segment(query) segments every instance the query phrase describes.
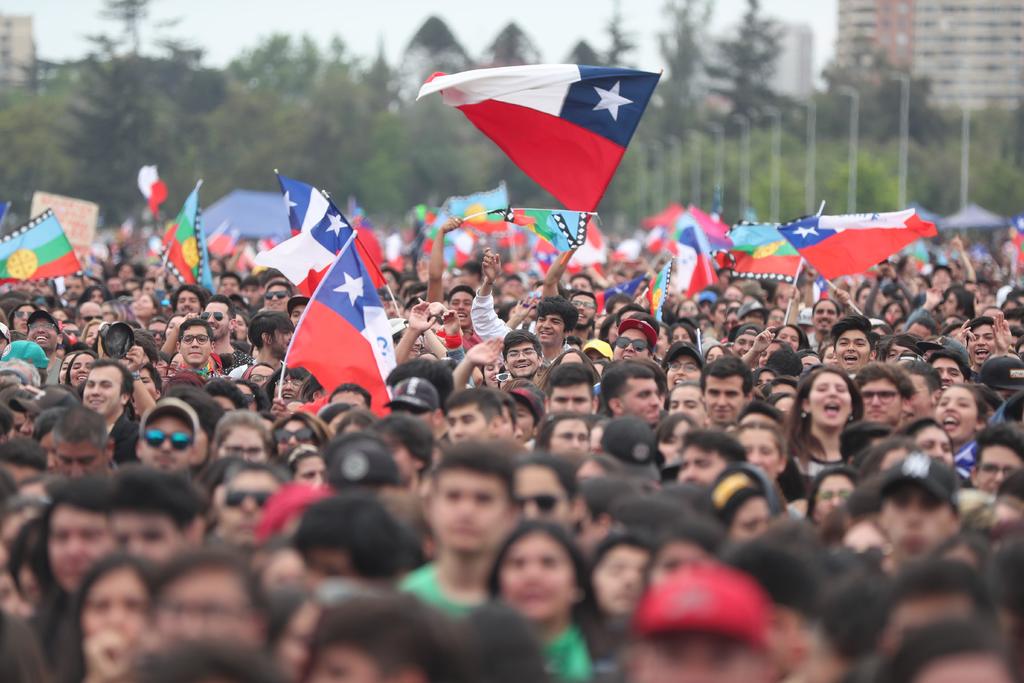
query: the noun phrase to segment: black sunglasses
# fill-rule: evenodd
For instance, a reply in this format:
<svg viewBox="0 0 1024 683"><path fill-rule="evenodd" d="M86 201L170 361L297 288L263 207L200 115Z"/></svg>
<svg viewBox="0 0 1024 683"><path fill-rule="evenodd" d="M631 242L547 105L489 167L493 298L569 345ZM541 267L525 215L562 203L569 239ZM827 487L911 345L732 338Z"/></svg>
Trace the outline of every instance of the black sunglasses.
<svg viewBox="0 0 1024 683"><path fill-rule="evenodd" d="M312 440L314 434L312 428L304 427L293 431L285 429L279 429L274 432L275 438L278 442L283 443L288 441L293 437L298 441Z"/></svg>
<svg viewBox="0 0 1024 683"><path fill-rule="evenodd" d="M225 318L225 314L221 312L203 312L200 316L200 320L208 320L212 317L216 321L220 322Z"/></svg>
<svg viewBox="0 0 1024 683"><path fill-rule="evenodd" d="M172 449L181 451L186 449L192 444L193 440L192 435L186 432L167 432L157 429L147 429L144 434L143 437L147 444L154 448L160 448L169 438Z"/></svg>
<svg viewBox="0 0 1024 683"><path fill-rule="evenodd" d="M615 347L621 349L625 349L631 346L637 351L641 352L648 349L648 341L639 339L633 340L623 337L619 337L615 343Z"/></svg>
<svg viewBox="0 0 1024 683"><path fill-rule="evenodd" d="M278 291L274 292L268 292L264 294L264 299L267 300L280 299L284 299L289 297L288 293L284 291Z"/></svg>
<svg viewBox="0 0 1024 683"><path fill-rule="evenodd" d="M529 503L533 503L541 513L548 513L554 510L560 500L558 496L547 494L541 494L534 496L517 497L517 502L520 507L524 507Z"/></svg>
<svg viewBox="0 0 1024 683"><path fill-rule="evenodd" d="M263 507L267 501L272 496L271 492L262 491L234 490L227 493L225 497L225 504L230 507L240 507L246 499L250 498L256 503L258 507Z"/></svg>

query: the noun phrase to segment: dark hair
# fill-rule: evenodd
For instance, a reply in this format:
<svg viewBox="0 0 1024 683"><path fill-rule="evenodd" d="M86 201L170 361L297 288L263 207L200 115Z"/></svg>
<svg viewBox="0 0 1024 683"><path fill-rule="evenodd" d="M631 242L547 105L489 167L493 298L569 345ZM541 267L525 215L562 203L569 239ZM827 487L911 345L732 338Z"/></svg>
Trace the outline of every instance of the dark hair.
<svg viewBox="0 0 1024 683"><path fill-rule="evenodd" d="M307 559L313 550L324 549L344 551L359 578L371 580L390 580L417 565L419 560L417 542L411 531L398 522L379 500L371 493L360 491L350 491L312 503L303 513L293 539L295 548Z"/></svg>
<svg viewBox="0 0 1024 683"><path fill-rule="evenodd" d="M541 355L541 347L538 337L531 332L524 330L511 330L504 338L503 342L502 357L506 358L510 350L515 347L526 343L530 344L537 354Z"/></svg>
<svg viewBox="0 0 1024 683"><path fill-rule="evenodd" d="M607 407L609 401L620 396L625 390L629 381L633 379L649 379L657 382L657 374L652 366L635 361L621 361L608 367L602 377L600 392L603 404Z"/></svg>
<svg viewBox="0 0 1024 683"><path fill-rule="evenodd" d="M788 414L786 426L787 438L791 451L791 456L800 463L806 463L811 457L824 456L822 444L811 432L811 420L801 416L801 407L803 401L808 400L813 384L817 378L823 374L832 374L841 378L846 385L851 398L851 421L861 420L863 413L863 405L858 388L843 370L835 366L820 366L813 369L800 380L795 398L795 404Z"/></svg>
<svg viewBox="0 0 1024 683"><path fill-rule="evenodd" d="M204 310L210 303L219 303L227 306L227 310L226 315L229 320L233 318L236 312L236 308L234 302L227 296L220 294L215 294L210 297L204 306Z"/></svg>
<svg viewBox="0 0 1024 683"><path fill-rule="evenodd" d="M606 555L616 548L625 546L639 549L653 555L653 544L645 537L625 531L615 531L610 533L603 539L598 544L593 553L590 563L592 570L598 567Z"/></svg>
<svg viewBox="0 0 1024 683"><path fill-rule="evenodd" d="M38 683L50 680L48 668L41 649L38 637L28 623L14 615L6 612L0 612L0 667L6 683ZM60 654L67 656L66 652Z"/></svg>
<svg viewBox="0 0 1024 683"><path fill-rule="evenodd" d="M894 610L904 601L942 596L957 595L967 598L971 603L974 616L995 622L996 616L995 604L984 580L975 569L960 561L932 558L909 564L895 577L889 600L890 609Z"/></svg>
<svg viewBox="0 0 1024 683"><path fill-rule="evenodd" d="M561 296L552 296L541 299L537 306L537 318L554 315L562 319L566 333L574 329L578 321L579 313L575 306L567 299Z"/></svg>
<svg viewBox="0 0 1024 683"><path fill-rule="evenodd" d="M876 381L883 380L887 381L894 385L902 399L910 399L915 393L913 384L904 370L896 365L879 362L870 362L861 368L855 376L854 381L858 388L862 388L865 384Z"/></svg>
<svg viewBox="0 0 1024 683"><path fill-rule="evenodd" d="M179 530L184 530L200 515L203 505L199 493L185 477L179 474L160 471L139 465L130 465L119 469L113 478L113 489L111 493L110 505L112 512L123 511L162 515L170 518Z"/></svg>
<svg viewBox="0 0 1024 683"><path fill-rule="evenodd" d="M242 647L232 643L192 641L188 641L172 646L143 661L140 666L140 680L149 683L193 683L197 681L217 681L223 683L285 683L286 679L279 673L275 664L263 653L254 649Z"/></svg>
<svg viewBox="0 0 1024 683"><path fill-rule="evenodd" d="M121 385L120 396L131 396L133 392L133 380L131 374L124 365L117 361L106 358L98 358L93 363L90 369L90 374L97 369L109 367L117 368L121 376Z"/></svg>
<svg viewBox="0 0 1024 683"><path fill-rule="evenodd" d="M108 444L109 439L106 424L103 416L90 409L80 406L74 406L69 408L59 417L52 430L53 443L68 443L75 444L87 442L102 451Z"/></svg>
<svg viewBox="0 0 1024 683"><path fill-rule="evenodd" d="M505 605L495 602L489 602L471 612L465 619L474 636L473 649L477 656L476 683L549 683L550 679L542 651L542 645L535 630L521 615Z"/></svg>
<svg viewBox="0 0 1024 683"><path fill-rule="evenodd" d="M448 446L439 462L432 468L432 477L436 483L446 472L457 471L468 471L478 475L498 479L511 501L514 497L515 472L512 455L502 443L491 441L476 441L470 440Z"/></svg>
<svg viewBox="0 0 1024 683"><path fill-rule="evenodd" d="M185 284L178 287L172 294L170 298L171 306L172 311L176 312L179 298L183 292L191 292L198 298L200 311L205 308L210 295L205 289L197 285L191 284Z"/></svg>
<svg viewBox="0 0 1024 683"><path fill-rule="evenodd" d="M249 322L247 336L254 349L261 349L265 346L263 338L266 334L272 336L278 332L294 332L294 326L288 316L278 311L262 311L254 316Z"/></svg>
<svg viewBox="0 0 1024 683"><path fill-rule="evenodd" d="M192 328L201 327L208 338L209 337L212 341L213 335L212 328L208 322L198 318L188 318L179 325L178 332L178 343L181 344L186 330Z"/></svg>
<svg viewBox="0 0 1024 683"><path fill-rule="evenodd" d="M47 471L47 457L45 451L35 438L21 437L16 437L0 444L0 463L8 464L18 467L23 467L43 472ZM41 416L49 411L44 411Z"/></svg>
<svg viewBox="0 0 1024 683"><path fill-rule="evenodd" d="M991 446L1002 446L1012 451L1024 465L1024 432L1013 423L1004 422L987 426L976 435L977 450L976 467L982 464L985 449Z"/></svg>
<svg viewBox="0 0 1024 683"><path fill-rule="evenodd" d="M762 415L770 419L772 422L781 427L784 417L783 413L771 404L761 400L753 399L742 408L737 417L737 422L741 422L746 417L753 414Z"/></svg>
<svg viewBox="0 0 1024 683"><path fill-rule="evenodd" d="M833 477L845 477L856 487L858 480L857 472L853 468L840 465L826 467L818 472L810 483L807 496L806 519L813 520L814 511L816 506L816 500L820 489L826 480Z"/></svg>
<svg viewBox="0 0 1024 683"><path fill-rule="evenodd" d="M957 309L968 319L975 318L975 307L974 303L975 299L974 294L961 285L953 285L946 290L943 294L943 303L952 294L956 300ZM992 318L988 318L988 322L983 324L993 324ZM969 328L973 329L974 325Z"/></svg>
<svg viewBox="0 0 1024 683"><path fill-rule="evenodd" d="M913 361L901 361L900 364L905 371L910 375L915 375L923 377L927 385L930 392L935 392L941 390L941 379L936 369L927 362L915 360Z"/></svg>
<svg viewBox="0 0 1024 683"><path fill-rule="evenodd" d="M369 391L359 384L353 383L343 383L334 389L330 395L329 400L333 400L336 395L340 393L355 393L362 397L365 401L365 407L369 408L372 404L372 397Z"/></svg>
<svg viewBox="0 0 1024 683"><path fill-rule="evenodd" d="M583 363L562 363L557 365L553 365L551 369L545 376L544 380L547 394L551 394L553 388L583 385L591 387L600 380L592 368Z"/></svg>
<svg viewBox="0 0 1024 683"><path fill-rule="evenodd" d="M824 583L824 571L810 552L797 552L767 539L751 541L738 546L726 553L725 562L750 576L757 581L776 605L792 609L808 619L812 619L817 615L819 595Z"/></svg>
<svg viewBox="0 0 1024 683"><path fill-rule="evenodd" d="M687 432L683 439L681 450L693 447L709 452L716 453L727 462L746 462L746 451L742 444L731 434L716 429L696 429Z"/></svg>
<svg viewBox="0 0 1024 683"><path fill-rule="evenodd" d="M446 414L454 409L470 406L476 406L487 422L497 417L503 416L506 404L502 396L507 396L496 390L488 388L469 388L455 392L447 399L445 406Z"/></svg>
<svg viewBox="0 0 1024 683"><path fill-rule="evenodd" d="M63 594L63 590L57 584L51 566L48 546L51 530L53 516L62 507L73 508L95 514L106 516L110 510L111 483L108 477L95 475L74 479L64 480L50 490L50 504L41 515L40 540L35 550L36 557L32 564L37 568L41 592L44 595Z"/></svg>
<svg viewBox="0 0 1024 683"><path fill-rule="evenodd" d="M237 386L234 381L223 378L216 378L207 382L203 387L203 391L213 397L220 397L227 398L236 409L244 409L246 406L245 396Z"/></svg>
<svg viewBox="0 0 1024 683"><path fill-rule="evenodd" d="M530 455L522 458L516 462L515 468L516 472L527 467L541 467L549 470L554 474L567 498L571 500L576 497L578 489L576 478L576 468L565 459L539 452L535 452Z"/></svg>
<svg viewBox="0 0 1024 683"><path fill-rule="evenodd" d="M586 415L575 413L550 413L545 416L538 429L534 444L536 449L541 451L548 450L551 444L551 439L558 424L564 421L571 420L577 420L582 422L587 425L588 433L591 428Z"/></svg>
<svg viewBox="0 0 1024 683"><path fill-rule="evenodd" d="M993 624L975 619L952 619L938 621L910 630L905 636L899 647L882 665L875 680L881 683L905 683L916 680L924 670L945 658L957 655L989 655L1001 663L1007 680L1019 680L1019 674L1002 644L1000 634Z"/></svg>
<svg viewBox="0 0 1024 683"><path fill-rule="evenodd" d="M749 367L739 357L726 355L712 362L704 367L701 377L700 384L702 392L705 390L707 378L726 379L730 377L739 376L742 380L742 390L745 395L749 395L753 387L753 376Z"/></svg>
<svg viewBox="0 0 1024 683"><path fill-rule="evenodd" d="M441 406L445 406L448 398L454 390L454 382L452 370L446 363L423 358L419 358L401 363L392 370L386 379L386 384L390 387L394 387L403 380L414 377L419 377L430 382L438 392Z"/></svg>
<svg viewBox="0 0 1024 683"><path fill-rule="evenodd" d="M399 413L392 413L377 421L370 430L379 435L386 441L396 442L409 451L410 455L426 467L430 465L433 456L434 436L429 426L422 420L411 415Z"/></svg>
<svg viewBox="0 0 1024 683"><path fill-rule="evenodd" d="M259 582L258 578L241 556L222 549L203 548L189 551L175 556L161 569L154 587L154 595L158 596L175 583L195 573L207 571L218 571L234 575L246 594L252 609L261 613L265 612L267 604L265 594Z"/></svg>
<svg viewBox="0 0 1024 683"><path fill-rule="evenodd" d="M173 386L168 389L164 396L178 398L191 406L197 415L201 429L205 432L211 444L212 443L217 423L225 413L224 409L209 395L204 392L201 388L189 386Z"/></svg>

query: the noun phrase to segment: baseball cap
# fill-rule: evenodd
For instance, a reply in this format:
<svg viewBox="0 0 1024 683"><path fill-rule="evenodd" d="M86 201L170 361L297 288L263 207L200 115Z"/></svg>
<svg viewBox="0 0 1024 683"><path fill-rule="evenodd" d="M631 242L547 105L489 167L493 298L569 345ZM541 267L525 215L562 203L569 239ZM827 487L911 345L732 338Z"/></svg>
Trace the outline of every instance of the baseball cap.
<svg viewBox="0 0 1024 683"><path fill-rule="evenodd" d="M512 398L527 408L533 416L535 425L539 425L545 415L543 399L530 389L523 387L512 389L509 393Z"/></svg>
<svg viewBox="0 0 1024 683"><path fill-rule="evenodd" d="M338 443L334 450L333 457L329 458L327 478L329 484L338 489L360 486L396 486L400 484L400 474L393 457L384 443L378 438L363 434L353 434L343 437L344 443Z"/></svg>
<svg viewBox="0 0 1024 683"><path fill-rule="evenodd" d="M627 330L634 329L639 330L645 337L648 342L649 346L652 351L657 344L657 332L651 325L644 321L635 318L631 318L622 321L619 325L618 330L619 336Z"/></svg>
<svg viewBox="0 0 1024 683"><path fill-rule="evenodd" d="M769 599L763 590L750 576L735 569L719 564L696 564L681 569L648 589L641 599L632 619L632 630L635 636L642 638L661 635L693 633L715 635L731 639L757 650L766 649L769 620Z"/></svg>
<svg viewBox="0 0 1024 683"><path fill-rule="evenodd" d="M697 296L697 302L698 304L707 302L714 303L718 300L718 295L715 291L706 290L701 292Z"/></svg>
<svg viewBox="0 0 1024 683"><path fill-rule="evenodd" d="M390 318L388 321L392 336L393 336L402 332L408 327L408 323L406 319L402 318Z"/></svg>
<svg viewBox="0 0 1024 683"><path fill-rule="evenodd" d="M664 363L670 363L681 356L687 356L693 359L701 369L703 368L704 360L699 351L691 344L687 342L676 342L671 345L667 351L664 358Z"/></svg>
<svg viewBox="0 0 1024 683"><path fill-rule="evenodd" d="M760 313L762 320L766 320L767 316L767 312L763 304L756 300L752 300L742 305L737 314L739 319L741 320L751 313Z"/></svg>
<svg viewBox="0 0 1024 683"><path fill-rule="evenodd" d="M194 436L200 432L200 426L197 414L192 407L180 399L169 397L160 399L143 417L140 424L140 433L144 433L148 425L154 420L164 416L176 417L191 427Z"/></svg>
<svg viewBox="0 0 1024 683"><path fill-rule="evenodd" d="M613 358L613 353L610 345L605 341L598 339L591 339L582 348L583 352L585 353L590 350L596 350L603 358L610 360Z"/></svg>
<svg viewBox="0 0 1024 683"><path fill-rule="evenodd" d="M625 416L612 419L606 423L601 442L602 450L622 463L630 473L655 480L660 479L656 464L657 442L655 434L647 423L637 417Z"/></svg>
<svg viewBox="0 0 1024 683"><path fill-rule="evenodd" d="M32 399L18 395L10 400L10 407L17 412L35 414L51 408L64 407L71 407L81 404L75 395L68 391L59 387L47 387L38 398Z"/></svg>
<svg viewBox="0 0 1024 683"><path fill-rule="evenodd" d="M7 361L12 360L22 360L32 365L38 369L46 369L49 362L44 351L36 342L27 340L19 340L11 343L7 348L3 356L3 360Z"/></svg>
<svg viewBox="0 0 1024 683"><path fill-rule="evenodd" d="M290 316L296 307L307 305L310 300L310 298L306 296L297 295L289 298L287 302L287 314Z"/></svg>
<svg viewBox="0 0 1024 683"><path fill-rule="evenodd" d="M440 398L436 389L428 380L417 377L412 377L400 382L394 387L392 399L385 407L404 409L421 412L431 412L440 408Z"/></svg>
<svg viewBox="0 0 1024 683"><path fill-rule="evenodd" d="M932 340L918 342L917 347L920 353L925 354L932 352L942 352L949 355L943 356L950 358L965 368L969 368L970 364L969 355L965 346L957 340L945 335ZM929 363L934 356L928 356Z"/></svg>
<svg viewBox="0 0 1024 683"><path fill-rule="evenodd" d="M949 504L956 511L959 486L956 473L947 466L923 453L913 452L902 461L885 471L882 477L881 494L882 500L895 488L902 484L909 483L915 484L940 500Z"/></svg>
<svg viewBox="0 0 1024 683"><path fill-rule="evenodd" d="M978 382L992 389L999 389L1015 391L1024 389L1024 361L1015 356L1000 356L990 358L983 363L979 372Z"/></svg>
<svg viewBox="0 0 1024 683"><path fill-rule="evenodd" d="M264 506L261 517L255 532L257 541L261 542L285 530L291 522L301 516L304 511L313 503L324 498L330 497L334 493L327 487L311 486L307 484L288 483L283 486L269 498Z"/></svg>
<svg viewBox="0 0 1024 683"><path fill-rule="evenodd" d="M56 319L47 311L42 309L35 309L29 316L26 323L29 328L35 322L41 320L53 325L58 330L60 330L60 326Z"/></svg>

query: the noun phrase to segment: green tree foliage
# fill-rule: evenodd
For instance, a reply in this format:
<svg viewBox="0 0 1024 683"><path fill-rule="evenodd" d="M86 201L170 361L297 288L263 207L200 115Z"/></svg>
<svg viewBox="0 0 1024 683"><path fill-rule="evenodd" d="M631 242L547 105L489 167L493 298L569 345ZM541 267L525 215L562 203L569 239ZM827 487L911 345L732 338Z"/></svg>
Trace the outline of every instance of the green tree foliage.
<svg viewBox="0 0 1024 683"><path fill-rule="evenodd" d="M485 51L481 61L483 66L495 67L538 63L540 59L540 52L525 32L515 22L511 22L500 31L491 44Z"/></svg>
<svg viewBox="0 0 1024 683"><path fill-rule="evenodd" d="M729 99L732 105L732 111L753 120L764 113L766 107L772 106L776 98L769 85L779 51L779 35L776 23L763 15L759 0L747 0L747 8L736 35L720 44L718 62L707 64L707 72L716 82L714 90Z"/></svg>
<svg viewBox="0 0 1024 683"><path fill-rule="evenodd" d="M566 58L566 63L586 65L599 66L604 63L602 58L594 48L585 40L580 40L573 47Z"/></svg>
<svg viewBox="0 0 1024 683"><path fill-rule="evenodd" d="M636 43L631 33L626 30L624 17L622 11L621 0L614 0L612 5L613 11L607 25L608 39L609 43L606 55L606 63L611 66L627 66L631 64L630 56L636 49Z"/></svg>

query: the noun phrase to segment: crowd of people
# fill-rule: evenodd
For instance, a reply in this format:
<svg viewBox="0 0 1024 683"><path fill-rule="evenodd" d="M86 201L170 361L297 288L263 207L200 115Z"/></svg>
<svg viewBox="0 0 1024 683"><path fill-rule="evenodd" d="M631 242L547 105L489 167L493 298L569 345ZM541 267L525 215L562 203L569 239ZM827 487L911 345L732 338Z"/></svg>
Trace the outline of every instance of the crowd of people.
<svg viewBox="0 0 1024 683"><path fill-rule="evenodd" d="M574 683L587 681L741 683L1019 681L1024 662L1024 292L998 264L973 264L958 243L950 258L924 265L902 257L813 297L813 268L796 281L742 279L723 269L717 283L691 297L672 290L656 315L645 295L610 294L609 288L646 272L648 262L616 262L575 271L562 258L541 275L487 247L458 269L445 264L444 235L460 225L454 218L443 227L422 270L387 269L380 294L391 323L397 364L386 379L391 401L373 406L368 388L352 383L324 387L308 370L285 363L289 341L309 301L276 271L235 273L233 259L214 259L215 291L170 281L165 271L125 254L87 275L7 284L0 300L0 679L36 683Z"/></svg>

